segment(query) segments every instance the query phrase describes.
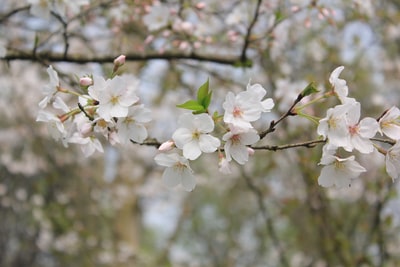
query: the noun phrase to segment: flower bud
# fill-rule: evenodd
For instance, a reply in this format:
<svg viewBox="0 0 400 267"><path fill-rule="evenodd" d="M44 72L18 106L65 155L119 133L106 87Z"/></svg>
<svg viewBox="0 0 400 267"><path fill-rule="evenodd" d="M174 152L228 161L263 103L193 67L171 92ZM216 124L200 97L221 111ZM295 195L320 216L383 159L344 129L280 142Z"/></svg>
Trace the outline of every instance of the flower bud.
<svg viewBox="0 0 400 267"><path fill-rule="evenodd" d="M255 152L254 149L253 149L249 147L247 147L247 149L249 156L253 156Z"/></svg>
<svg viewBox="0 0 400 267"><path fill-rule="evenodd" d="M114 61L114 66L118 66L117 67L121 66L125 64L126 57L125 55L121 55L117 57Z"/></svg>
<svg viewBox="0 0 400 267"><path fill-rule="evenodd" d="M175 143L173 141L169 140L161 144L159 148L157 149L160 151L166 152L167 151L171 150L175 145Z"/></svg>
<svg viewBox="0 0 400 267"><path fill-rule="evenodd" d="M93 84L93 80L89 77L82 77L79 82L81 86L89 86Z"/></svg>
<svg viewBox="0 0 400 267"><path fill-rule="evenodd" d="M198 9L202 9L207 5L203 2L200 2L198 3L194 6Z"/></svg>

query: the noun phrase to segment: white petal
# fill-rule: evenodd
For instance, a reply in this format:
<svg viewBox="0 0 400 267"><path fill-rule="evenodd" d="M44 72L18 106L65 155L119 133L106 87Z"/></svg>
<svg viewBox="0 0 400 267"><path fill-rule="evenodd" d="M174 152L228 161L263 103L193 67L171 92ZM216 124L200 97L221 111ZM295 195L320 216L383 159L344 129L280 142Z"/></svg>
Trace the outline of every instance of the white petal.
<svg viewBox="0 0 400 267"><path fill-rule="evenodd" d="M334 167L331 165L329 165L322 168L320 175L318 178L318 184L324 187L330 187L334 185L335 181L335 177L336 173Z"/></svg>
<svg viewBox="0 0 400 267"><path fill-rule="evenodd" d="M379 124L378 123L375 119L369 117L362 119L359 124L359 135L365 138L371 138L375 136L379 128Z"/></svg>
<svg viewBox="0 0 400 267"><path fill-rule="evenodd" d="M260 136L257 133L253 132L248 132L240 135L240 142L244 145L251 145L259 141L260 140Z"/></svg>
<svg viewBox="0 0 400 267"><path fill-rule="evenodd" d="M206 153L211 153L215 151L216 151L220 144L220 140L217 138L213 136L206 134L202 134L199 139L199 143L200 150Z"/></svg>
<svg viewBox="0 0 400 267"><path fill-rule="evenodd" d="M199 145L197 141L191 141L183 146L183 156L188 159L193 160L197 159L201 154L201 151Z"/></svg>
<svg viewBox="0 0 400 267"><path fill-rule="evenodd" d="M170 188L172 188L178 185L181 181L181 172L177 171L178 170L173 167L169 167L165 169L162 176L162 180L165 185Z"/></svg>
<svg viewBox="0 0 400 267"><path fill-rule="evenodd" d="M231 146L230 152L233 159L242 165L246 163L248 160L248 151L246 146L240 145L233 145L235 146Z"/></svg>
<svg viewBox="0 0 400 267"><path fill-rule="evenodd" d="M168 154L163 153L156 155L154 159L158 165L164 166L166 167L170 167L174 166L174 165L177 161L176 156L173 156L173 154Z"/></svg>
<svg viewBox="0 0 400 267"><path fill-rule="evenodd" d="M201 132L204 133L208 133L214 130L214 123L212 119L208 114L203 113L196 116L195 115L194 122L195 124L197 129Z"/></svg>
<svg viewBox="0 0 400 267"><path fill-rule="evenodd" d="M261 102L262 108L263 108L262 111L265 112L269 112L274 106L274 102L272 98L269 98Z"/></svg>
<svg viewBox="0 0 400 267"><path fill-rule="evenodd" d="M174 133L172 137L175 143L178 148L182 149L184 145L192 141L193 139L193 134L189 129L185 128L178 128Z"/></svg>
<svg viewBox="0 0 400 267"><path fill-rule="evenodd" d="M186 191L191 191L195 188L196 184L196 180L191 170L187 168L185 168L181 174L181 181L182 185Z"/></svg>

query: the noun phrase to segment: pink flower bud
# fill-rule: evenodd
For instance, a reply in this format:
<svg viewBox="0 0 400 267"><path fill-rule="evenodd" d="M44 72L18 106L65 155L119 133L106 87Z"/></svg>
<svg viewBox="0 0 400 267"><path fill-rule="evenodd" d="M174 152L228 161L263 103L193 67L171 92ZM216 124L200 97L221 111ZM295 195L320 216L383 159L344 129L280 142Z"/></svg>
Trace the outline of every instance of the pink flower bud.
<svg viewBox="0 0 400 267"><path fill-rule="evenodd" d="M154 40L154 36L152 35L148 35L145 40L144 42L146 45L149 44Z"/></svg>
<svg viewBox="0 0 400 267"><path fill-rule="evenodd" d="M79 130L80 134L84 137L88 137L92 134L93 130L92 124L90 123L87 123L83 124Z"/></svg>
<svg viewBox="0 0 400 267"><path fill-rule="evenodd" d="M175 143L173 141L169 140L161 144L159 148L157 149L160 151L166 152L167 151L171 150L175 145Z"/></svg>
<svg viewBox="0 0 400 267"><path fill-rule="evenodd" d="M126 57L125 55L121 55L117 57L114 61L114 65L118 67L124 65L125 63Z"/></svg>
<svg viewBox="0 0 400 267"><path fill-rule="evenodd" d="M198 3L194 6L198 9L202 9L207 5L203 2L200 2Z"/></svg>
<svg viewBox="0 0 400 267"><path fill-rule="evenodd" d="M82 77L79 82L81 86L89 86L93 84L93 80L89 77Z"/></svg>
<svg viewBox="0 0 400 267"><path fill-rule="evenodd" d="M250 156L254 155L255 152L254 149L253 149L249 147L247 149L248 153Z"/></svg>

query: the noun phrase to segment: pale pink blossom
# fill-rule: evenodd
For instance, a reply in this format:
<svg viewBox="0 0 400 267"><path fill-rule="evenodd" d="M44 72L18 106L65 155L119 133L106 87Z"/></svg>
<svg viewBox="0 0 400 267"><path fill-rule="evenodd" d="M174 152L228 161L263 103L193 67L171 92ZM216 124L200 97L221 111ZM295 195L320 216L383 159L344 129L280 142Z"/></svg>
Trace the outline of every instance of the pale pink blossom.
<svg viewBox="0 0 400 267"><path fill-rule="evenodd" d="M201 154L202 152L207 153L211 153L217 150L220 144L220 140L217 138L209 134L214 128L214 123L212 119L209 115L204 113L198 115L194 115L190 113L182 114L178 121L179 127L174 133L172 137L177 147L183 150L183 156L188 159L193 160L197 159Z"/></svg>
<svg viewBox="0 0 400 267"><path fill-rule="evenodd" d="M192 191L196 185L196 181L191 168L190 167L189 162L186 158L182 156L177 153L173 153L169 154L161 153L155 157L156 164L167 167L164 171L162 177L163 182L167 187L171 188L176 186L180 184L183 186L186 191Z"/></svg>
<svg viewBox="0 0 400 267"><path fill-rule="evenodd" d="M224 148L227 160L230 161L233 159L240 164L244 164L248 161L249 153L247 146L256 143L260 138L256 131L253 129L244 130L239 128L231 127L230 131L225 134L222 138L225 142Z"/></svg>
<svg viewBox="0 0 400 267"><path fill-rule="evenodd" d="M385 157L386 169L386 170L390 177L394 180L400 177L400 141L397 141L396 144L391 147L387 152Z"/></svg>
<svg viewBox="0 0 400 267"><path fill-rule="evenodd" d="M144 125L144 123L151 121L151 111L142 105L135 105L137 106L130 107L127 116L122 118L119 118L116 126L118 134L119 139L122 144L126 144L131 140L138 143L142 143L146 139L148 135L147 131Z"/></svg>
<svg viewBox="0 0 400 267"><path fill-rule="evenodd" d="M330 187L334 185L339 188L350 186L352 180L358 177L361 173L366 172L366 169L363 167L356 161L354 155L346 158L340 158L334 155L334 150L327 150L324 154L319 164L322 165L326 165L322 169L319 177L318 178L318 184L324 187Z"/></svg>
<svg viewBox="0 0 400 267"><path fill-rule="evenodd" d="M47 72L49 76L50 81L47 85L43 87L42 92L45 96L39 103L39 107L44 109L47 105L53 101L55 95L58 91L60 84L57 72L55 71L51 65L47 68Z"/></svg>
<svg viewBox="0 0 400 267"><path fill-rule="evenodd" d="M88 92L90 96L99 102L97 111L98 115L107 121L109 121L114 117L126 117L129 111L129 107L136 103L139 99L136 95L135 91L139 84L138 80L131 76L117 76L112 79L103 80L105 78L98 76L94 76L94 81L93 85L88 88Z"/></svg>
<svg viewBox="0 0 400 267"><path fill-rule="evenodd" d="M397 107L393 106L388 110L385 113L379 120L380 130L381 133L383 133L390 138L395 140L399 140L400 138L400 111Z"/></svg>

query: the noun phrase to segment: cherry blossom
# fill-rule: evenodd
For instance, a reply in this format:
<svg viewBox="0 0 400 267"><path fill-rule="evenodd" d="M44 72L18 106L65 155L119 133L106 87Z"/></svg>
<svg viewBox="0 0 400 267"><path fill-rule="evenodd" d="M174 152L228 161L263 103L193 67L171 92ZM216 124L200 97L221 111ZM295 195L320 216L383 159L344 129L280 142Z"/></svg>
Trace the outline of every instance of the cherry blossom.
<svg viewBox="0 0 400 267"><path fill-rule="evenodd" d="M53 138L53 139L57 141L60 140L64 140L67 135L67 132L62 121L61 120L58 116L50 112L43 110L39 110L36 120L36 121L41 122L46 122L48 130L48 131ZM64 146L67 146L66 142L65 144L64 142Z"/></svg>
<svg viewBox="0 0 400 267"><path fill-rule="evenodd" d="M339 188L345 187L351 185L351 181L359 176L362 172L366 172L366 169L363 167L356 161L354 155L346 158L340 158L334 155L335 151L331 146L330 148L325 149L323 156L319 164L322 165L326 165L322 169L319 177L318 178L318 184L324 187L330 187L334 185Z"/></svg>
<svg viewBox="0 0 400 267"><path fill-rule="evenodd" d="M354 147L356 149L362 153L369 153L373 152L374 148L373 144L370 140L370 138L374 137L377 132L379 128L379 124L375 119L367 117L359 121L360 115L360 103L356 102L351 104L346 116L347 120L348 133L349 141L349 145L343 145L344 149L348 151L352 151Z"/></svg>
<svg viewBox="0 0 400 267"><path fill-rule="evenodd" d="M77 0L71 1L59 0L55 1L45 0L27 0L30 5L31 5L30 9L30 13L35 16L47 19L49 19L51 11L52 11L65 18L67 11L73 14L75 14L79 12L81 6L89 4L89 0Z"/></svg>
<svg viewBox="0 0 400 267"><path fill-rule="evenodd" d="M52 101L54 96L58 91L60 84L57 72L55 71L51 65L47 68L47 72L49 76L50 80L49 84L43 87L42 92L45 96L39 103L39 108L44 108Z"/></svg>
<svg viewBox="0 0 400 267"><path fill-rule="evenodd" d="M135 105L137 106L130 107L127 116L123 118L118 119L116 127L118 132L118 136L121 143L125 144L132 140L135 142L142 143L147 137L147 131L143 123L149 122L151 119L151 111L142 105Z"/></svg>
<svg viewBox="0 0 400 267"><path fill-rule="evenodd" d="M248 161L249 153L247 146L256 143L260 138L256 131L252 129L244 130L239 128L231 127L230 131L225 134L222 138L225 142L224 148L227 160L230 161L233 159L240 164L244 164Z"/></svg>
<svg viewBox="0 0 400 267"><path fill-rule="evenodd" d="M394 180L400 177L400 141L397 141L395 145L394 145L387 151L385 159L386 163L386 170L390 177Z"/></svg>
<svg viewBox="0 0 400 267"><path fill-rule="evenodd" d="M262 112L269 112L274 106L274 101L270 98L262 100L266 94L266 90L259 84L250 85L250 82L247 86L247 90L242 92L235 96L233 92L228 92L223 107L225 109L224 118L224 122L231 124L237 127L245 129L249 128L253 128L250 122L257 121L260 117Z"/></svg>
<svg viewBox="0 0 400 267"><path fill-rule="evenodd" d="M379 119L380 131L382 133L383 133L390 138L394 139L395 140L399 140L400 138L400 110L396 107L394 106L385 112L383 116Z"/></svg>
<svg viewBox="0 0 400 267"><path fill-rule="evenodd" d="M176 186L180 184L183 186L186 191L192 191L196 185L196 181L191 168L190 167L189 162L186 158L182 156L177 153L173 153L169 154L161 153L155 157L156 164L167 167L164 171L162 177L163 182L166 186L171 188Z"/></svg>
<svg viewBox="0 0 400 267"><path fill-rule="evenodd" d="M95 151L104 152L103 148L99 140L93 135L92 135L85 137L76 132L70 137L69 142L72 143L80 144L81 149L85 157L88 157L92 155Z"/></svg>
<svg viewBox="0 0 400 267"><path fill-rule="evenodd" d="M330 76L329 81L333 87L333 89L336 94L343 104L353 100L353 98L348 98L348 88L347 83L344 79L340 79L339 76L343 70L345 66L339 66L332 72Z"/></svg>
<svg viewBox="0 0 400 267"><path fill-rule="evenodd" d="M333 108L328 108L326 117L320 120L317 130L318 134L323 136L324 138L328 138L328 142L333 145L337 147L344 146L342 145L348 146L348 130L346 118L346 115L350 107L350 104L341 104L343 105L338 105Z"/></svg>
<svg viewBox="0 0 400 267"><path fill-rule="evenodd" d="M202 152L209 153L216 151L220 144L220 140L217 138L209 134L214 128L214 123L212 119L209 115L204 113L198 115L194 115L190 113L185 113L180 116L178 123L181 126L174 133L172 137L177 147L183 150L183 156L188 159L193 160L197 159L201 154Z"/></svg>
<svg viewBox="0 0 400 267"><path fill-rule="evenodd" d="M93 80L94 84L88 88L88 94L100 103L97 110L98 115L107 121L110 121L112 117L126 117L129 111L129 107L136 103L140 99L136 96L135 91L139 83L133 76L127 76L117 76L112 79L105 79L99 76L94 76Z"/></svg>

